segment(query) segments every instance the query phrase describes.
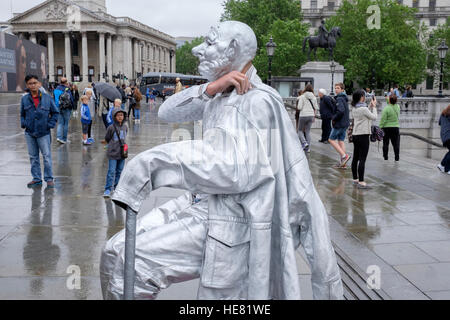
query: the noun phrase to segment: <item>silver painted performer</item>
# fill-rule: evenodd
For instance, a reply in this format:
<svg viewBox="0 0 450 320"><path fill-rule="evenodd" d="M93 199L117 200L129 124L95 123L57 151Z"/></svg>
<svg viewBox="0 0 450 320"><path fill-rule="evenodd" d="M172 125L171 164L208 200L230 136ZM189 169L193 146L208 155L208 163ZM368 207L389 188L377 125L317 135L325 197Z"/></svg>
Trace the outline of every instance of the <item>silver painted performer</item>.
<svg viewBox="0 0 450 320"><path fill-rule="evenodd" d="M303 244L312 272L312 284L314 299L342 299L343 292L341 279L330 237L326 210L314 186L306 157L302 150L293 125L277 92L262 83L251 62L257 51L256 37L248 26L240 22L228 21L211 30L201 45L192 50L200 60L199 71L211 81L201 86L193 86L169 98L160 108L159 117L170 122L203 120L203 139L161 145L138 155L127 165L112 199L117 204L138 212L151 191L161 187L171 187L189 190L186 194L138 218L136 245L136 272L135 299L154 299L161 290L174 283L201 277L197 299L301 299L295 253L296 248ZM124 240L126 233L122 231L109 240L102 253L100 270L104 299L122 299L123 292ZM192 193L201 195L194 199Z"/></svg>

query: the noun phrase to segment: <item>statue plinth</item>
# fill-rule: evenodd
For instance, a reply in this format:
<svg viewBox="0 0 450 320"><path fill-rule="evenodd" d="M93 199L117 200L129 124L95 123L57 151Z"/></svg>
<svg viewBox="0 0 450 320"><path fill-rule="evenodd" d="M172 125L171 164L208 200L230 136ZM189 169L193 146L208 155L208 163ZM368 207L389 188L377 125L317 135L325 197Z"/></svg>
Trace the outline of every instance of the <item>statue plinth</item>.
<svg viewBox="0 0 450 320"><path fill-rule="evenodd" d="M332 82L332 74L330 66L331 62L327 61L310 61L303 65L298 71L301 77L310 77L314 78L314 86L315 94L317 94L318 90L322 88L326 90L328 94L331 90ZM336 67L335 67L333 84L339 83L344 81L344 73L346 72L345 68L341 65L339 63L335 62Z"/></svg>

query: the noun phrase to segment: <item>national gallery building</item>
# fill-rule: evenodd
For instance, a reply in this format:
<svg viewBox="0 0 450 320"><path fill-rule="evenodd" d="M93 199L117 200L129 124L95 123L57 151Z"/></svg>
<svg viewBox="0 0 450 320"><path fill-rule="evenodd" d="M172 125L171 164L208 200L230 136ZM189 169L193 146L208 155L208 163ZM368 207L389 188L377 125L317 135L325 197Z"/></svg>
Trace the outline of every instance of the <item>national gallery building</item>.
<svg viewBox="0 0 450 320"><path fill-rule="evenodd" d="M48 48L48 82L56 82L65 75L72 82L81 82L85 84L94 81L111 81L114 75L120 74L131 80L149 72L176 72L175 58L176 42L175 38L132 19L127 17L114 17L106 13L105 0L47 0L23 13L17 14L9 21L13 34Z"/></svg>

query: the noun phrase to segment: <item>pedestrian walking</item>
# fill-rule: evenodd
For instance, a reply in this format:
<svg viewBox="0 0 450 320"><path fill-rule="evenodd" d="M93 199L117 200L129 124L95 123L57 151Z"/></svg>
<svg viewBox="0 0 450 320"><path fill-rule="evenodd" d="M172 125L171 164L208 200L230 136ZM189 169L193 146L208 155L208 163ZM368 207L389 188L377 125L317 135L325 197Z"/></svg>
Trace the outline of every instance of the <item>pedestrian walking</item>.
<svg viewBox="0 0 450 320"><path fill-rule="evenodd" d="M20 113L21 119L21 128L25 130L25 134L31 166L31 173L33 180L26 185L29 187L34 187L42 185L42 175L40 163L40 153L42 153L44 165L44 178L49 188L54 188L54 180L52 170L51 139L51 129L55 128L58 119L59 111L52 97L45 93L39 91L39 80L37 76L28 74L25 78L26 85L30 92L21 97L21 109Z"/></svg>
<svg viewBox="0 0 450 320"><path fill-rule="evenodd" d="M403 95L402 97L405 98L413 98L414 96L413 91L412 93L412 88L411 86L407 86L406 89L406 90Z"/></svg>
<svg viewBox="0 0 450 320"><path fill-rule="evenodd" d="M312 125L315 120L316 113L319 108L316 98L314 94L314 90L312 85L308 84L305 88L304 93L298 99L297 108L299 111L299 121L297 129L297 132L301 142L303 150L306 152L310 152L311 139L310 132Z"/></svg>
<svg viewBox="0 0 450 320"><path fill-rule="evenodd" d="M125 104L127 99L126 96L125 90L126 86L124 85L120 86L118 83L116 89L120 92L121 96L121 101L122 101L120 106L122 110L125 110Z"/></svg>
<svg viewBox="0 0 450 320"><path fill-rule="evenodd" d="M296 131L299 126L299 121L300 111L298 109L299 98L302 96L304 91L302 90L298 90L296 104L296 114L295 112L296 127L295 125Z"/></svg>
<svg viewBox="0 0 450 320"><path fill-rule="evenodd" d="M389 98L389 102L383 110L380 122L380 128L384 131L383 146L383 154L384 160L388 161L389 146L389 142L391 142L394 150L395 157L395 161L399 162L400 158L399 154L400 152L400 135L399 126L400 107L397 103L397 96L392 94Z"/></svg>
<svg viewBox="0 0 450 320"><path fill-rule="evenodd" d="M78 103L80 100L80 94L78 88L75 84L72 84L71 88L71 92L74 100L73 109L73 115L75 118L78 117Z"/></svg>
<svg viewBox="0 0 450 320"><path fill-rule="evenodd" d="M445 156L442 161L438 166L439 170L440 170L445 173L450 174L450 105L448 105L443 111L440 118L439 123L441 127L441 137L444 147L446 147L449 151Z"/></svg>
<svg viewBox="0 0 450 320"><path fill-rule="evenodd" d="M89 105L89 100L88 96L84 95L81 98L81 105L80 112L82 128L82 132L83 144L86 145L91 145L93 142L91 138L92 117L90 113Z"/></svg>
<svg viewBox="0 0 450 320"><path fill-rule="evenodd" d="M54 92L55 105L59 108L59 114L57 132L57 141L62 144L66 144L68 142L67 139L70 119L74 104L74 100L67 80L67 78L62 77L59 85Z"/></svg>
<svg viewBox="0 0 450 320"><path fill-rule="evenodd" d="M320 142L325 144L329 144L328 140L330 136L331 130L331 123L334 112L335 114L336 103L333 97L327 95L327 91L324 89L319 89L320 107L320 112L322 123L322 136Z"/></svg>
<svg viewBox="0 0 450 320"><path fill-rule="evenodd" d="M115 99L113 108L110 108L107 117L107 121L108 127L113 124L114 120L113 119L113 115L112 117L113 111L117 108L118 108L122 109L122 100L120 99ZM125 110L121 110L123 111Z"/></svg>
<svg viewBox="0 0 450 320"><path fill-rule="evenodd" d="M332 119L332 130L330 136L329 141L333 148L339 153L340 159L339 163L336 167L346 168L346 163L350 160L351 156L346 153L345 141L347 130L350 125L349 114L348 98L345 92L345 86L342 82L335 85L336 101L336 106L335 113Z"/></svg>
<svg viewBox="0 0 450 320"><path fill-rule="evenodd" d="M180 92L184 89L183 88L180 78L176 78L176 87L174 93L175 94Z"/></svg>
<svg viewBox="0 0 450 320"><path fill-rule="evenodd" d="M137 87L134 92L133 96L136 102L134 106L134 113L135 123L140 123L140 111L141 107L142 95L139 89Z"/></svg>
<svg viewBox="0 0 450 320"><path fill-rule="evenodd" d="M134 108L136 104L136 101L134 97L134 88L130 88L129 93L127 95L129 101L128 118L128 119L132 120L131 119L130 117L132 113L134 117Z"/></svg>
<svg viewBox="0 0 450 320"><path fill-rule="evenodd" d="M150 95L150 89L148 86L146 89L146 103L150 102L149 101Z"/></svg>
<svg viewBox="0 0 450 320"><path fill-rule="evenodd" d="M104 124L106 130L109 126L109 124L107 118L107 117L111 107L112 109L114 106L112 101L102 96L102 101L98 111L99 112L99 116L101 116Z"/></svg>
<svg viewBox="0 0 450 320"><path fill-rule="evenodd" d="M369 106L366 103L366 94L364 90L360 89L353 94L352 107L352 115L354 122L352 135L353 139L354 148L352 165L353 183L360 189L371 189L371 187L367 185L364 179L365 169L365 165L369 150L372 121L377 120L376 98L372 99Z"/></svg>
<svg viewBox="0 0 450 320"><path fill-rule="evenodd" d="M120 108L114 108L113 115L114 123L108 127L105 137L105 140L108 144L107 152L108 162L108 171L106 179L105 191L103 196L106 198L110 198L113 188L115 189L119 182L125 163L125 159L122 150L126 144L126 139L128 130L125 121L126 113Z"/></svg>

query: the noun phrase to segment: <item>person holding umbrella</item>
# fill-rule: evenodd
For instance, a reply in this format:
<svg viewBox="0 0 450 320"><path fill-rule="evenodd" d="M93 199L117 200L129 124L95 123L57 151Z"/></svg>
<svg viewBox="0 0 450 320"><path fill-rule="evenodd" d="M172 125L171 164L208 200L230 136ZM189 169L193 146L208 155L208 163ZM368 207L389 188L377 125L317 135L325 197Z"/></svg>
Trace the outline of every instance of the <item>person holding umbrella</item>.
<svg viewBox="0 0 450 320"><path fill-rule="evenodd" d="M120 91L114 86L110 84L101 82L95 84L95 89L98 95L102 96L104 98L101 106L98 111L98 115L102 117L105 128L108 128L108 123L107 118L109 110L113 107L113 102L117 99L121 99L122 95Z"/></svg>

